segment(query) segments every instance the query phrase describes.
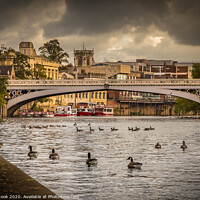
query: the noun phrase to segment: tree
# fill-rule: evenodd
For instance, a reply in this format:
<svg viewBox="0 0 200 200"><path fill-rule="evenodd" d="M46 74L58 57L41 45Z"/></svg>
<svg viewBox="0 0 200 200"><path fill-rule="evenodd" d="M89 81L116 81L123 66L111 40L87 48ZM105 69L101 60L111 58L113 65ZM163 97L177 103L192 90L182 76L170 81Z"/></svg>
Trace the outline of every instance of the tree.
<svg viewBox="0 0 200 200"><path fill-rule="evenodd" d="M14 59L13 63L15 66L15 74L17 78L22 79L30 79L28 78L32 77L32 73L30 65L28 61L29 57L26 55L22 54L19 52L15 52L15 56L16 55Z"/></svg>
<svg viewBox="0 0 200 200"><path fill-rule="evenodd" d="M196 102L189 100L181 98L177 98L176 100L175 107L175 113L180 114L185 114L189 113L198 114L200 111L200 104Z"/></svg>
<svg viewBox="0 0 200 200"><path fill-rule="evenodd" d="M68 63L68 59L66 59L70 57L69 56L60 46L60 44L57 39L52 40L48 41L50 42L44 43L44 45L39 48L39 50L42 56L43 56L52 60L53 61L55 61L61 64L64 62L64 63Z"/></svg>
<svg viewBox="0 0 200 200"><path fill-rule="evenodd" d="M31 77L32 76L31 71L30 64L28 62L29 57L25 55L20 53L21 52L16 52L15 50L10 47L8 48L3 45L1 45L0 51L1 57L9 58L13 59L13 62L15 70L15 74L17 78L22 79L27 79Z"/></svg>
<svg viewBox="0 0 200 200"><path fill-rule="evenodd" d="M40 104L39 106L36 104L40 103L41 104L45 102L49 102L52 101L50 98L46 97L44 98L42 98L35 101L34 102L31 108L31 110L40 111L44 110L40 107Z"/></svg>
<svg viewBox="0 0 200 200"><path fill-rule="evenodd" d="M193 63L192 72L192 77L195 78L200 78L200 63L195 63L194 65Z"/></svg>
<svg viewBox="0 0 200 200"><path fill-rule="evenodd" d="M32 76L32 79L45 79L46 78L46 74L44 70L44 66L40 64L35 64L34 67L32 74L33 78Z"/></svg>
<svg viewBox="0 0 200 200"><path fill-rule="evenodd" d="M7 94L7 79L5 78L0 78L0 106L5 104L6 102L5 97Z"/></svg>

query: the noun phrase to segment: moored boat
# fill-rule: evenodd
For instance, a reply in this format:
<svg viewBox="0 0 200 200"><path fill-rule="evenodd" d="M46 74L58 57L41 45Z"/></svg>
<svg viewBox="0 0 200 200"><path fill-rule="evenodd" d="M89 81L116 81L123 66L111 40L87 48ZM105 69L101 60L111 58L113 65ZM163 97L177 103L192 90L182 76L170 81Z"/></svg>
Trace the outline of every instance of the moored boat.
<svg viewBox="0 0 200 200"><path fill-rule="evenodd" d="M81 102L77 103L77 116L90 116L94 115L94 106L95 108L94 104L93 104L90 102Z"/></svg>
<svg viewBox="0 0 200 200"><path fill-rule="evenodd" d="M41 117L42 116L42 112L40 111L35 111L33 115L35 117Z"/></svg>
<svg viewBox="0 0 200 200"><path fill-rule="evenodd" d="M32 111L28 111L30 112L27 112L25 116L28 117L33 117L34 116L34 112Z"/></svg>
<svg viewBox="0 0 200 200"><path fill-rule="evenodd" d="M45 117L49 118L54 117L54 115L53 111L49 111L45 112L42 112L42 115L40 116Z"/></svg>
<svg viewBox="0 0 200 200"><path fill-rule="evenodd" d="M108 106L101 105L97 105L95 108L94 115L97 116L113 116L113 108Z"/></svg>
<svg viewBox="0 0 200 200"><path fill-rule="evenodd" d="M18 114L19 117L26 117L26 112L22 111L19 111Z"/></svg>
<svg viewBox="0 0 200 200"><path fill-rule="evenodd" d="M77 111L77 116L92 116L93 114L93 112L91 108L78 108Z"/></svg>
<svg viewBox="0 0 200 200"><path fill-rule="evenodd" d="M72 106L57 106L56 108L55 106L54 116L60 117L71 116L77 116L77 109L75 108L70 107Z"/></svg>

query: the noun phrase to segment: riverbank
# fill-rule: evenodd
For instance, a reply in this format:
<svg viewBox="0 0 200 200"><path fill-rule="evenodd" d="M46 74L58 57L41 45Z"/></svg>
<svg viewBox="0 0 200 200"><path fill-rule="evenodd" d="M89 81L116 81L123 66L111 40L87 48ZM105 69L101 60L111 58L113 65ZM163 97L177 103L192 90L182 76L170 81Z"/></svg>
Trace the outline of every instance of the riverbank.
<svg viewBox="0 0 200 200"><path fill-rule="evenodd" d="M7 161L2 157L0 155L0 199L58 199L62 199L57 195L39 183L31 177L15 166Z"/></svg>

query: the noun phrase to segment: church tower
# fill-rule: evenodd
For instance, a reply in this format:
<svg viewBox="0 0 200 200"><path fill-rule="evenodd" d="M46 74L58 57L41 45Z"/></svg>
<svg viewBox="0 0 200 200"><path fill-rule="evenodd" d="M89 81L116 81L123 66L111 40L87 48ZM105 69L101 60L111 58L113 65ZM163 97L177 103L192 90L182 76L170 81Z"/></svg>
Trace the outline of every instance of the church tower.
<svg viewBox="0 0 200 200"><path fill-rule="evenodd" d="M85 45L84 47L84 42L83 45L83 49L81 50L74 50L74 65L78 67L82 67L92 65L94 64L94 49L92 50L86 50Z"/></svg>

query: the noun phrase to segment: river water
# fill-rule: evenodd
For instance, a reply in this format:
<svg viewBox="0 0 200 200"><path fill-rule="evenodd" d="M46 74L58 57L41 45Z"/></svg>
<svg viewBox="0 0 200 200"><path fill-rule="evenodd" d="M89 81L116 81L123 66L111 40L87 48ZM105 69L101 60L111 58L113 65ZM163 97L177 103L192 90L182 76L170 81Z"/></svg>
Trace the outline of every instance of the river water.
<svg viewBox="0 0 200 200"><path fill-rule="evenodd" d="M113 199L118 200L127 199L200 199L200 119L183 119L159 117L71 117L59 118L55 117L50 119L44 118L10 118L5 122L0 124L0 139L4 144L0 150L0 154L9 161L64 199L83 199L87 200L102 199ZM141 170L136 169L132 170L128 169L129 160L126 159L131 155L135 161L143 163ZM86 167L87 152L91 152L92 156L98 159L98 165L95 167ZM30 160L27 155L29 150L28 145L32 145L34 150L38 151L38 158ZM53 147L60 156L60 160L56 161L50 161L49 156ZM40 126L50 125L48 128L22 128L23 125ZM128 131L128 127L134 127L136 126L142 129L137 132ZM184 152L180 147L184 139L188 147ZM80 129L84 130L81 132L76 132L74 125L75 121ZM161 142L162 149L155 149L155 143ZM148 131L144 131L144 127L155 127L155 130ZM88 122L95 129L94 132L89 132ZM111 127L118 128L118 131L110 131ZM99 132L98 127L104 128L104 131Z"/></svg>

